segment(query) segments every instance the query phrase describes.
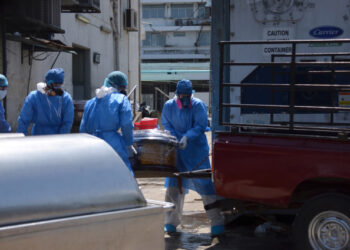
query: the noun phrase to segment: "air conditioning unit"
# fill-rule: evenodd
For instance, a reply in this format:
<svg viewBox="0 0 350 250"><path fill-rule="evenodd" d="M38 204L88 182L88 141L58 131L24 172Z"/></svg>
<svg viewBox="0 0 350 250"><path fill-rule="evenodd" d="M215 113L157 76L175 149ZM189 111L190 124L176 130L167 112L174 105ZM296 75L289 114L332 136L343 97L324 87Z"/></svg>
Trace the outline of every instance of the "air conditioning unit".
<svg viewBox="0 0 350 250"><path fill-rule="evenodd" d="M79 1L79 5L83 7L93 8L100 9L100 0L77 0Z"/></svg>
<svg viewBox="0 0 350 250"><path fill-rule="evenodd" d="M60 29L61 6L61 1L59 0L31 0L29 1L25 1L25 3L21 3L20 6L21 9L17 10L21 13L23 13L23 17L30 20L36 21L44 25L47 25L55 27Z"/></svg>
<svg viewBox="0 0 350 250"><path fill-rule="evenodd" d="M124 12L124 28L129 31L136 31L138 30L137 23L137 12L135 10L131 9L126 9Z"/></svg>
<svg viewBox="0 0 350 250"><path fill-rule="evenodd" d="M75 5L79 4L79 0L62 0L62 6L68 6Z"/></svg>
<svg viewBox="0 0 350 250"><path fill-rule="evenodd" d="M27 1L19 0L2 0L2 6L5 10L4 15L7 23L6 27L6 31L10 33L15 32L19 32L25 35L30 35L38 37L46 38L50 37L52 33L64 33L64 30L61 29L61 0L25 0Z"/></svg>
<svg viewBox="0 0 350 250"><path fill-rule="evenodd" d="M100 0L62 0L62 4L61 8L62 12L75 13L100 13Z"/></svg>
<svg viewBox="0 0 350 250"><path fill-rule="evenodd" d="M183 26L183 20L181 19L175 19L175 26Z"/></svg>

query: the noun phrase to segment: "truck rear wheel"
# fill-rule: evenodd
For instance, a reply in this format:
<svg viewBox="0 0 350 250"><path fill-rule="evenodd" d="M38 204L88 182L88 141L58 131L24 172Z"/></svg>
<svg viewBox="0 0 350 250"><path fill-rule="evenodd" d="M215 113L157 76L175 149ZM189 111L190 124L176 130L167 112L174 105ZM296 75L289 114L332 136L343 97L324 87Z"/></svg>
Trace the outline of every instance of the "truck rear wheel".
<svg viewBox="0 0 350 250"><path fill-rule="evenodd" d="M294 233L297 249L314 249L341 250L350 249L350 198L345 195L333 193L329 193L317 197L305 203L301 210L296 217L294 225Z"/></svg>

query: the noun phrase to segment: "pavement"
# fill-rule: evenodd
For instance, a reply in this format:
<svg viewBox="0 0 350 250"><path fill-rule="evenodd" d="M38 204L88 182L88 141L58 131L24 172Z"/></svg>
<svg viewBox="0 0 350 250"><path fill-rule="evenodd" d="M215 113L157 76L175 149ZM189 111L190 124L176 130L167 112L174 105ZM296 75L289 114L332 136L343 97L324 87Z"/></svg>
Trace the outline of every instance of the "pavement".
<svg viewBox="0 0 350 250"><path fill-rule="evenodd" d="M291 233L287 231L279 232L268 230L262 233L255 233L256 227L266 222L254 217L243 216L232 222L226 226L226 230L224 235L213 239L210 235L210 224L206 216L201 197L198 193L190 190L185 199L182 222L178 228L178 232L170 235L164 233L165 245L165 250L189 249L193 249L238 250L253 250L257 249L262 250L287 250L292 249ZM137 180L141 189L146 199L159 200L164 202L165 197L164 178L138 178ZM207 138L211 146L211 135L209 131Z"/></svg>
<svg viewBox="0 0 350 250"><path fill-rule="evenodd" d="M238 250L253 250L257 249L262 250L287 250L292 249L292 241L290 232L277 232L268 230L264 233L255 233L256 227L265 222L255 217L241 217L226 226L226 230L224 236L213 238L210 235L210 224L205 213L201 197L195 192L190 190L185 197L184 209L181 224L178 228L178 232L170 235L164 234L166 250L193 249ZM165 197L164 178L139 178L137 180L142 191L146 199L158 200L163 201Z"/></svg>

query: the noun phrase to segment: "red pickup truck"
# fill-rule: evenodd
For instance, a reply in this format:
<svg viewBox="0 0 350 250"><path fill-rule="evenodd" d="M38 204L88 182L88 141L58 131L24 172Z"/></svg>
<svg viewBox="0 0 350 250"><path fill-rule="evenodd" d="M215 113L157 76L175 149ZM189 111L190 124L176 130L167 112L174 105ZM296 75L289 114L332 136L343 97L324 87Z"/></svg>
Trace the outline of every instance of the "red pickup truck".
<svg viewBox="0 0 350 250"><path fill-rule="evenodd" d="M224 49L221 49L220 82L218 88L219 92L219 117L218 126L226 129L215 129L215 139L213 145L213 178L216 190L219 195L232 200L234 205L240 210L249 209L257 213L271 210L294 216L293 229L297 249L350 249L350 143L348 135L350 126L348 118L350 107L343 105L350 90L349 79L350 67L348 53L297 53L295 49L298 44L336 41L294 40L280 43L290 43L293 49L287 62L277 63L273 59L270 63L224 61ZM239 83L229 82L232 77L225 77L225 68L242 66L258 65L249 76ZM220 46L249 45L269 42L245 41L247 42L220 42ZM241 92L240 102L227 95L228 89L239 87ZM239 123L229 115L234 108L239 109L241 115ZM332 61L314 60L314 58L330 56ZM274 77L261 77L263 73ZM304 59L312 57L313 61ZM343 43L350 41L342 39Z"/></svg>

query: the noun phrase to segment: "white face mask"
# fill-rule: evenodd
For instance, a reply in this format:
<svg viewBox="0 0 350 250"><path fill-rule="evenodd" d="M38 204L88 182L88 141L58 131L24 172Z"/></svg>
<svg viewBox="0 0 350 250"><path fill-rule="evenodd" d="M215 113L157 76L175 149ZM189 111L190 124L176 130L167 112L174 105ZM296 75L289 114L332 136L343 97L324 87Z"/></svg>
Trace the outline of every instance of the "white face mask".
<svg viewBox="0 0 350 250"><path fill-rule="evenodd" d="M4 99L7 94L7 90L0 90L0 100Z"/></svg>

